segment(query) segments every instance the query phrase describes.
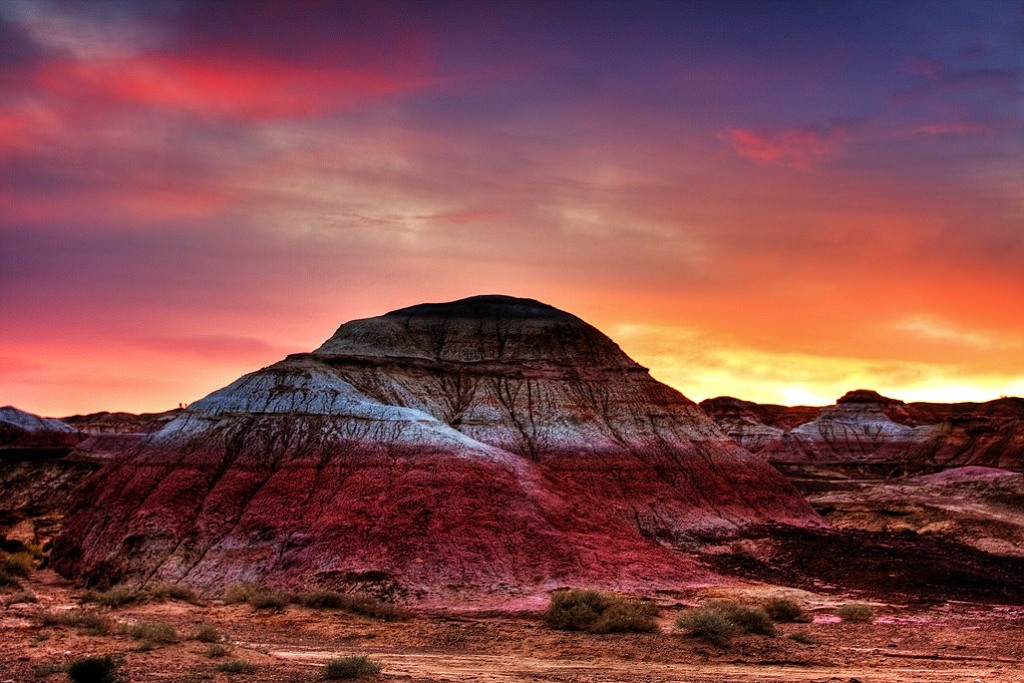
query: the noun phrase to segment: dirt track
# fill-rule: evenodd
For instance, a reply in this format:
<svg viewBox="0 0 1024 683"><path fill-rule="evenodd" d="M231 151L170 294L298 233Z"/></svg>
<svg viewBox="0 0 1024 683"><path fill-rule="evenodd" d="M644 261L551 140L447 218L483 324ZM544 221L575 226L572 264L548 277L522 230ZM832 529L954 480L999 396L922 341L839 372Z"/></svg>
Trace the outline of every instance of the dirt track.
<svg viewBox="0 0 1024 683"><path fill-rule="evenodd" d="M552 631L533 616L420 615L409 621L387 623L341 613L290 606L279 613L259 612L246 605L198 606L179 602L151 603L105 612L121 623L162 620L187 637L204 621L231 635L234 645L226 658L208 658L208 644L192 640L140 650L139 642L124 635L89 636L67 626L39 626L41 610L79 609L74 590L49 572L38 572L38 577L25 585L39 596L40 603L14 605L0 613L0 681L65 681L63 674L37 675L40 665L60 663L85 654L113 654L123 657L131 681L316 681L325 660L362 653L385 665L380 681L507 683L550 681L581 683L808 682L918 683L947 681L1024 683L1024 608L957 603L927 607L877 605L880 617L874 625L839 622L832 614L836 599L799 592L799 598L815 612L815 623L781 625L778 637L745 636L722 648L674 631L672 623L681 606L666 606L659 633L598 635ZM762 586L739 586L678 596L680 602L692 604L713 596L755 599L778 590ZM231 658L250 662L257 668L251 673L227 674L216 667ZM811 635L818 644L802 645L784 636L798 630Z"/></svg>

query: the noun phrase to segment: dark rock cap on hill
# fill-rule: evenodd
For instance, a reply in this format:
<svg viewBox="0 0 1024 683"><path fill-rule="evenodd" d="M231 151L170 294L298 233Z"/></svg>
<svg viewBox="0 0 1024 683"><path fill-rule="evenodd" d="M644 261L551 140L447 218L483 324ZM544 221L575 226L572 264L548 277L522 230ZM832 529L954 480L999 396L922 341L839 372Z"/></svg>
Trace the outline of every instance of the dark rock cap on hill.
<svg viewBox="0 0 1024 683"><path fill-rule="evenodd" d="M712 580L715 576L686 551L703 540L721 538L753 524L820 525L821 519L774 468L732 443L695 403L653 379L602 333L576 317L534 300L486 295L443 304L424 304L345 324L314 353L293 355L208 395L86 482L52 553L58 570L94 583L163 580L187 582L212 594L237 581L379 592L417 601L529 595L567 584L650 590Z"/></svg>

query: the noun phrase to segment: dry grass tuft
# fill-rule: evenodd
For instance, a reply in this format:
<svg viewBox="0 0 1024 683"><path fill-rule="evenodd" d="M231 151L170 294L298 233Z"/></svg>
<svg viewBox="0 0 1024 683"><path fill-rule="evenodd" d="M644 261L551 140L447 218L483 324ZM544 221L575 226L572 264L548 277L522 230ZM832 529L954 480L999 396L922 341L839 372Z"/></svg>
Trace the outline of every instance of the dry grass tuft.
<svg viewBox="0 0 1024 683"><path fill-rule="evenodd" d="M840 606L835 613L844 621L866 623L872 623L875 618L874 610L869 605L857 603L849 603Z"/></svg>
<svg viewBox="0 0 1024 683"><path fill-rule="evenodd" d="M657 606L652 603L636 599L617 596L593 590L578 589L559 590L551 594L550 603L543 615L545 622L553 628L565 630L577 630L598 633L625 632L647 632L656 630L655 618L658 612Z"/></svg>
<svg viewBox="0 0 1024 683"><path fill-rule="evenodd" d="M715 600L702 607L685 612L676 621L677 627L706 640L722 645L727 644L734 635L745 634L774 635L775 627L771 618L764 609L729 601Z"/></svg>
<svg viewBox="0 0 1024 683"><path fill-rule="evenodd" d="M382 666L364 656L350 656L331 660L325 665L322 677L329 680L349 680L366 678L378 675L382 671Z"/></svg>

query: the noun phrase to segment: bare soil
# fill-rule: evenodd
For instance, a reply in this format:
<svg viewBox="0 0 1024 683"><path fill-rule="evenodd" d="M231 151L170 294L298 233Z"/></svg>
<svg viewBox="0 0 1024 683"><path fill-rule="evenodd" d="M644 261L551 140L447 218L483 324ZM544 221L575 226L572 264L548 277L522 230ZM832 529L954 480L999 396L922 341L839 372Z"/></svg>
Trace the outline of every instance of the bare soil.
<svg viewBox="0 0 1024 683"><path fill-rule="evenodd" d="M44 671L84 655L111 654L124 660L123 671L131 681L318 681L325 662L338 656L367 655L384 666L379 681L511 683L540 681L653 683L662 682L933 682L945 681L1024 682L1024 607L973 602L917 603L873 602L879 618L873 623L842 623L833 613L844 597L750 583L664 595L660 632L644 634L592 634L555 631L545 626L536 613L422 613L407 621L385 622L341 612L290 606L279 612L258 611L247 605L193 604L181 602L147 603L111 610L79 605L75 588L48 570L41 570L24 586L38 597L38 604L14 604L0 611L0 683L68 680L65 674ZM754 602L769 595L793 596L809 608L816 619L810 624L782 624L776 637L742 636L723 648L676 631L672 624L682 609L717 597ZM125 625L138 621L167 622L186 638L207 622L231 636L230 650L224 657L209 657L210 644L189 639L148 649L126 634L88 635L71 626L41 626L42 611L95 609ZM232 659L254 664L252 673L229 673L217 668ZM811 637L816 644L799 644L786 636L800 630ZM3 588L0 598L6 602L14 592Z"/></svg>

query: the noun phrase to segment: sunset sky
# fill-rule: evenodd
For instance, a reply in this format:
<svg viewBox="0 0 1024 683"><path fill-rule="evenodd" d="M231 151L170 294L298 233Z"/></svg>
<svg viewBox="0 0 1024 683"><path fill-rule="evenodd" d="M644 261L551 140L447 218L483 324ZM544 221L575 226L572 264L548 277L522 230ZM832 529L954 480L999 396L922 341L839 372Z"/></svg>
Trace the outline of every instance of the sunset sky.
<svg viewBox="0 0 1024 683"><path fill-rule="evenodd" d="M577 314L615 339L627 353L694 400L722 395L786 404L829 404L849 389L870 388L904 400L981 400L1024 393L1024 2L456 2L59 2L0 0L0 402L49 416L108 410L158 411L196 400L247 372L320 344L343 322L418 303L493 292L535 298Z"/></svg>

